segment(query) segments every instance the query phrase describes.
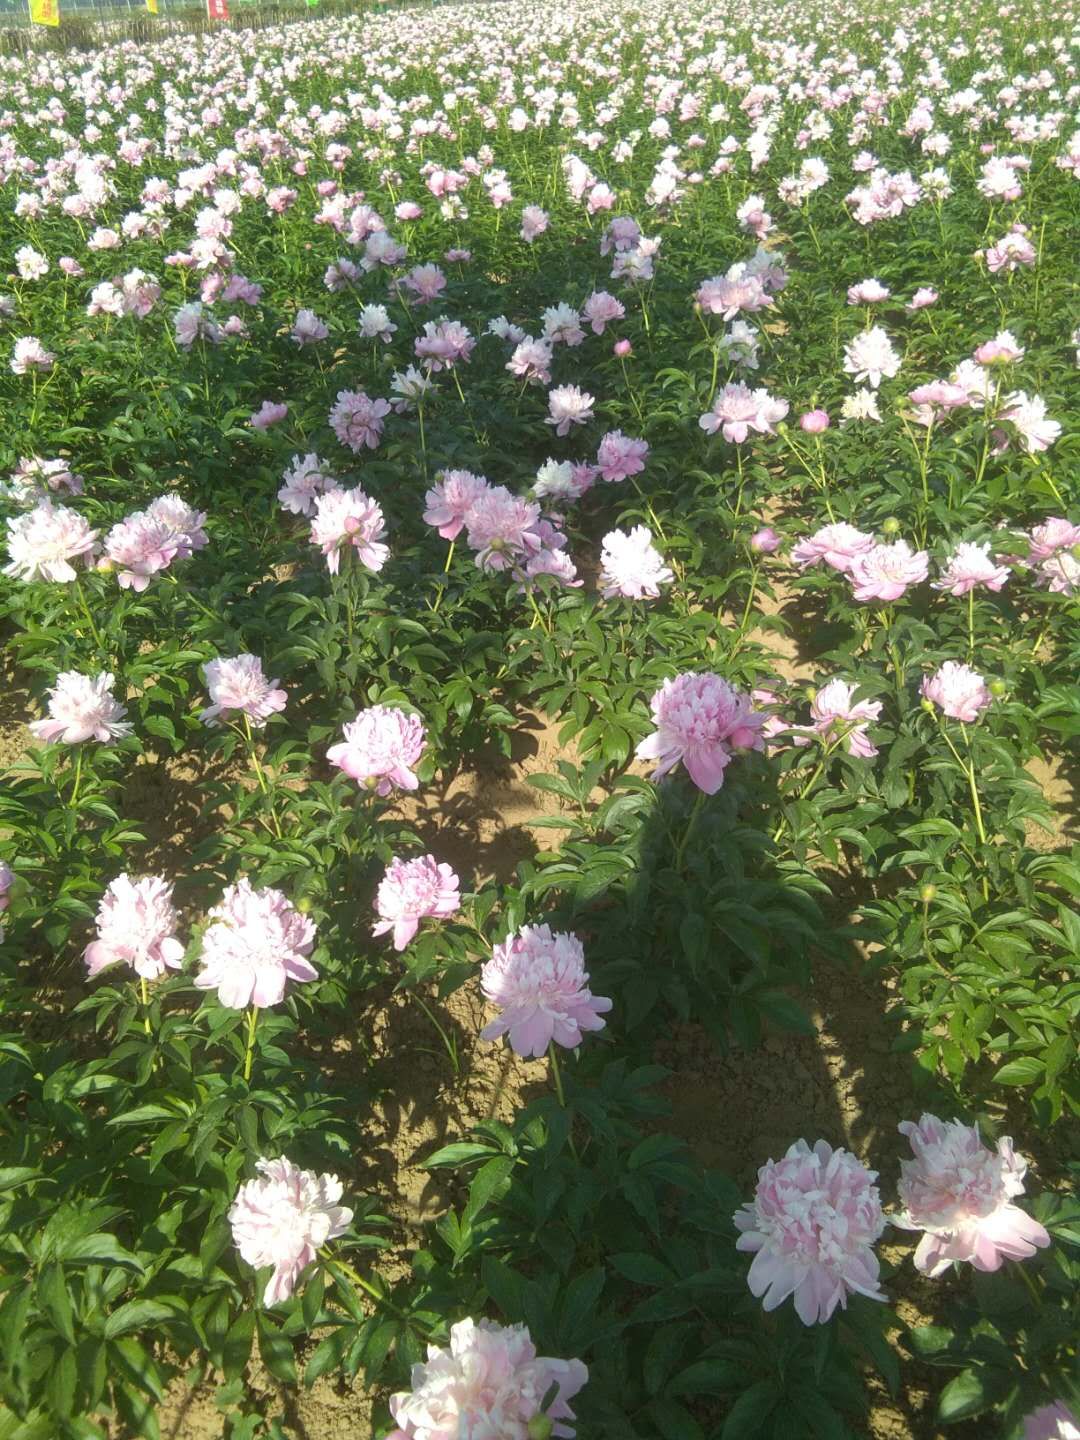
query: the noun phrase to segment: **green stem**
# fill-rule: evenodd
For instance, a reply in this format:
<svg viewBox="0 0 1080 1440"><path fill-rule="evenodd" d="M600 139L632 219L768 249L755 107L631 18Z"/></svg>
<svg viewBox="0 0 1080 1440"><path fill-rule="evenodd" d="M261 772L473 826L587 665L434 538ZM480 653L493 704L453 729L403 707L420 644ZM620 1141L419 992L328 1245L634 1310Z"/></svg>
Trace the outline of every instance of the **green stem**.
<svg viewBox="0 0 1080 1440"><path fill-rule="evenodd" d="M442 1040L452 1064L455 1078L460 1078L460 1067L455 1042L448 1034L428 1006L415 990L405 991L416 1003L437 1031Z"/></svg>
<svg viewBox="0 0 1080 1440"><path fill-rule="evenodd" d="M551 1066L552 1079L560 1107L565 1111L566 1103L560 1068L554 1040L549 1042L548 1053ZM569 1130L567 1136L569 1149L575 1161L579 1158L572 1134Z"/></svg>
<svg viewBox="0 0 1080 1440"><path fill-rule="evenodd" d="M968 656L969 662L973 660L974 656L974 585L968 590Z"/></svg>
<svg viewBox="0 0 1080 1440"><path fill-rule="evenodd" d="M694 804L685 829L677 847L675 856L674 867L677 872L681 870L683 856L691 833L694 828L699 812L705 800L705 790L698 789Z"/></svg>
<svg viewBox="0 0 1080 1440"><path fill-rule="evenodd" d="M252 1005L248 1013L248 1024L243 1073L243 1077L246 1083L250 1081L253 1054L257 1023L259 1011L259 1007Z"/></svg>
<svg viewBox="0 0 1080 1440"><path fill-rule="evenodd" d="M81 607L88 623L95 642L100 650L105 653L105 645L89 607L80 580L76 578L74 585Z"/></svg>
<svg viewBox="0 0 1080 1440"><path fill-rule="evenodd" d="M145 977L140 977L140 992L141 1002L144 1009L143 1024L145 1033L149 1036L151 1033L151 1027L149 1017L145 1012L149 1007L149 997L147 981Z"/></svg>
<svg viewBox="0 0 1080 1440"><path fill-rule="evenodd" d="M347 1262L337 1257L331 1257L324 1254L323 1258L327 1268L337 1283L341 1285L341 1272L379 1306L399 1319L406 1319L405 1315L379 1292L377 1288L364 1278Z"/></svg>
<svg viewBox="0 0 1080 1440"><path fill-rule="evenodd" d="M940 722L942 735L968 782L972 802L977 833L981 844L985 845L987 841L973 763L970 756L970 743L965 725L961 721L961 726L968 749L968 758L966 762L955 746L946 728L943 716Z"/></svg>
<svg viewBox="0 0 1080 1440"><path fill-rule="evenodd" d="M75 777L69 804L72 809L76 807L80 785L82 769L83 755L83 750L81 744L77 750L76 754Z"/></svg>
<svg viewBox="0 0 1080 1440"><path fill-rule="evenodd" d="M1037 1307L1041 1310L1043 1306L1043 1298L1023 1263L1015 1260L1011 1262L1013 1268L1019 1275L1032 1297Z"/></svg>
<svg viewBox="0 0 1080 1440"><path fill-rule="evenodd" d="M267 801L270 817L275 835L278 839L282 839L282 833L268 784L258 756L249 717L245 711L243 715L244 733L259 787Z"/></svg>

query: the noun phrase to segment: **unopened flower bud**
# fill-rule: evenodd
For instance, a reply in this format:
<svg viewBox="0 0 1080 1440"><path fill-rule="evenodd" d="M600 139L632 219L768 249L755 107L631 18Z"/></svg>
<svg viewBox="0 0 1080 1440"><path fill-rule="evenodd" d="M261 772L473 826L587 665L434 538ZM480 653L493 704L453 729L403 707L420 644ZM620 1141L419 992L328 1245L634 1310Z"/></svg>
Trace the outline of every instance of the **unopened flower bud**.
<svg viewBox="0 0 1080 1440"><path fill-rule="evenodd" d="M1007 687L1005 682L1001 679L995 679L990 681L987 687L992 695L998 698L1004 697L1007 693Z"/></svg>
<svg viewBox="0 0 1080 1440"><path fill-rule="evenodd" d="M933 714L935 709L932 701L925 697L923 697L921 701L921 707L926 713Z"/></svg>
<svg viewBox="0 0 1080 1440"><path fill-rule="evenodd" d="M800 426L804 432L812 434L820 434L829 428L831 422L827 411L819 408L805 413L800 418Z"/></svg>
<svg viewBox="0 0 1080 1440"><path fill-rule="evenodd" d="M95 568L98 572L106 574L111 573L115 567L114 562L108 557L102 557L96 563Z"/></svg>
<svg viewBox="0 0 1080 1440"><path fill-rule="evenodd" d="M886 518L882 525L882 533L887 536L894 536L900 533L902 528L900 520L894 516Z"/></svg>
<svg viewBox="0 0 1080 1440"><path fill-rule="evenodd" d="M782 542L781 537L770 527L766 526L756 531L750 538L750 546L753 551L764 554L771 554L779 548Z"/></svg>
<svg viewBox="0 0 1080 1440"><path fill-rule="evenodd" d="M300 913L309 914L313 907L313 901L311 897L306 895L300 897L295 903L295 907Z"/></svg>
<svg viewBox="0 0 1080 1440"><path fill-rule="evenodd" d="M936 898L937 892L937 887L931 883L926 883L920 887L919 894L920 901L924 904L928 905Z"/></svg>
<svg viewBox="0 0 1080 1440"><path fill-rule="evenodd" d="M621 359L629 357L633 352L633 348L629 339L621 338L614 343L613 350L614 355Z"/></svg>
<svg viewBox="0 0 1080 1440"><path fill-rule="evenodd" d="M549 1440L553 1433L553 1422L545 1413L533 1417L529 1422L527 1428L528 1440Z"/></svg>

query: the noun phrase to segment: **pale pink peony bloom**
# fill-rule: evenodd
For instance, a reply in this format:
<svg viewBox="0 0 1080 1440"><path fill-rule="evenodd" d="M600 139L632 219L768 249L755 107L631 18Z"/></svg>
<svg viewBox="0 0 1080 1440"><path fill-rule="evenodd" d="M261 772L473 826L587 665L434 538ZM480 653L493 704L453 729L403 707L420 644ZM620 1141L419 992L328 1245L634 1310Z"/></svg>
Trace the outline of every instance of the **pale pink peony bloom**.
<svg viewBox="0 0 1080 1440"><path fill-rule="evenodd" d="M326 462L312 451L303 456L295 455L289 466L283 473L283 484L277 494L278 501L285 510L294 514L308 516L314 515L319 495L329 490L340 488L336 477L330 470Z"/></svg>
<svg viewBox="0 0 1080 1440"><path fill-rule="evenodd" d="M10 368L15 375L22 375L34 370L45 371L52 369L56 358L55 353L48 351L37 337L27 336L16 340L10 362Z"/></svg>
<svg viewBox="0 0 1080 1440"><path fill-rule="evenodd" d="M707 279L696 292L695 299L704 312L721 316L726 322L734 319L740 312L755 313L763 309L772 307L774 303L763 282L758 276L745 272L737 275L717 276Z"/></svg>
<svg viewBox="0 0 1080 1440"><path fill-rule="evenodd" d="M413 304L429 303L437 299L446 286L446 275L438 265L430 264L415 266L400 282L401 286L410 291L414 298Z"/></svg>
<svg viewBox="0 0 1080 1440"><path fill-rule="evenodd" d="M795 546L792 552L792 560L802 570L822 562L838 572L850 574L856 559L874 548L876 542L872 534L868 534L845 522L835 522L821 528Z"/></svg>
<svg viewBox="0 0 1080 1440"><path fill-rule="evenodd" d="M811 729L822 737L827 744L836 744L843 740L848 753L855 757L869 759L880 753L867 736L868 723L879 720L882 702L865 700L854 702L857 686L836 677L816 692L810 708L812 723Z"/></svg>
<svg viewBox="0 0 1080 1440"><path fill-rule="evenodd" d="M177 559L185 559L208 544L208 536L203 528L207 519L206 513L197 511L179 496L171 493L156 497L147 508L145 514L151 520L168 528L176 547Z"/></svg>
<svg viewBox="0 0 1080 1440"><path fill-rule="evenodd" d="M466 513L465 520L468 544L476 553L476 563L479 568L498 571L508 569L527 551L536 551L542 542L536 532L540 514L540 505L514 495L502 486L489 486L478 494Z"/></svg>
<svg viewBox="0 0 1080 1440"><path fill-rule="evenodd" d="M753 709L749 699L716 674L689 672L666 680L649 702L657 730L637 745L636 758L657 761L652 778L659 781L681 761L695 786L711 795L723 785L725 769L735 750L764 748L761 733L766 717Z"/></svg>
<svg viewBox="0 0 1080 1440"><path fill-rule="evenodd" d="M618 429L604 435L599 444L596 463L601 477L607 482L619 482L643 470L649 453L649 446L646 441L626 436Z"/></svg>
<svg viewBox="0 0 1080 1440"><path fill-rule="evenodd" d="M393 397L392 406L395 413L401 414L408 413L418 406L422 407L425 396L433 387L434 382L425 374L415 367L410 365L403 371L396 371L392 373L390 390Z"/></svg>
<svg viewBox="0 0 1080 1440"><path fill-rule="evenodd" d="M926 580L928 573L928 554L924 551L912 551L907 542L901 539L891 543L879 543L854 557L850 570L854 598L863 602L877 601L888 602L901 598L909 586Z"/></svg>
<svg viewBox="0 0 1080 1440"><path fill-rule="evenodd" d="M11 897L10 893L15 882L15 876L8 863L0 859L0 917L7 910ZM4 937L4 925L0 920L0 942Z"/></svg>
<svg viewBox="0 0 1080 1440"><path fill-rule="evenodd" d="M552 345L548 340L535 338L527 335L517 343L511 356L505 367L511 374L530 383L548 385L551 380Z"/></svg>
<svg viewBox="0 0 1080 1440"><path fill-rule="evenodd" d="M337 1203L342 1197L342 1184L335 1175L301 1170L284 1157L272 1160L261 1159L255 1164L262 1177L242 1184L228 1212L234 1243L242 1258L254 1268L275 1267L263 1293L263 1305L270 1307L290 1297L303 1271L316 1259L317 1253L328 1241L343 1234L351 1222L354 1211Z"/></svg>
<svg viewBox="0 0 1080 1440"><path fill-rule="evenodd" d="M905 307L908 311L914 311L934 305L939 297L938 291L931 287L919 287L915 292L911 300Z"/></svg>
<svg viewBox="0 0 1080 1440"><path fill-rule="evenodd" d="M501 1013L481 1030L481 1039L494 1040L507 1033L512 1050L520 1056L540 1058L552 1043L575 1049L582 1043L583 1032L602 1030L605 1023L599 1016L613 1008L611 999L593 996L589 988L582 943L574 933L552 931L548 925L525 926L493 947L492 957L481 969L481 987L486 997Z"/></svg>
<svg viewBox="0 0 1080 1440"><path fill-rule="evenodd" d="M1018 391L1009 395L999 418L1013 425L1018 433L1022 448L1029 454L1045 451L1060 436L1062 427L1059 422L1046 418L1046 405L1044 400L1037 395L1029 397L1026 392Z"/></svg>
<svg viewBox="0 0 1080 1440"><path fill-rule="evenodd" d="M147 512L135 512L113 527L106 537L104 549L107 559L116 569L119 586L140 593L147 589L153 576L169 567L180 551L179 539L172 528L162 520L157 520Z"/></svg>
<svg viewBox="0 0 1080 1440"><path fill-rule="evenodd" d="M831 422L828 412L822 409L817 409L804 413L800 418L800 427L804 432L815 435L822 433L829 428Z"/></svg>
<svg viewBox="0 0 1080 1440"><path fill-rule="evenodd" d="M370 304L362 307L358 320L358 328L362 339L377 339L389 344L398 327L391 322L386 306L379 304Z"/></svg>
<svg viewBox="0 0 1080 1440"><path fill-rule="evenodd" d="M548 229L549 221L549 214L540 207L533 205L526 205L522 212L520 234L521 238L527 243L531 243Z"/></svg>
<svg viewBox="0 0 1080 1440"><path fill-rule="evenodd" d="M339 441L354 453L360 453L364 447L375 449L379 445L384 426L384 418L390 411L390 403L381 398L372 400L364 391L341 390L338 394L336 402L329 414L329 422Z"/></svg>
<svg viewBox="0 0 1080 1440"><path fill-rule="evenodd" d="M371 931L375 937L392 931L394 949L404 951L416 934L422 918L446 918L460 910L459 878L449 865L437 862L434 856L427 855L406 861L395 857L387 866L376 896L376 909L379 919Z"/></svg>
<svg viewBox="0 0 1080 1440"><path fill-rule="evenodd" d="M561 303L543 310L544 339L550 344L565 343L570 349L580 345L586 337L581 325L581 315L574 307L566 303Z"/></svg>
<svg viewBox="0 0 1080 1440"><path fill-rule="evenodd" d="M1027 1416L1024 1421L1024 1428L1022 1440L1080 1440L1080 1419L1061 1400L1053 1404L1041 1407Z"/></svg>
<svg viewBox="0 0 1080 1440"><path fill-rule="evenodd" d="M991 557L989 543L960 542L947 558L939 581L933 583L933 588L947 591L955 596L962 596L981 586L995 592L999 592L1010 577L1008 567L996 565Z"/></svg>
<svg viewBox="0 0 1080 1440"><path fill-rule="evenodd" d="M204 678L212 704L200 712L199 720L212 728L218 725L223 716L227 721L233 715L245 715L254 728L263 729L269 716L283 710L287 702L287 691L275 687L280 683L276 679L268 680L263 672L261 659L248 653L229 658L218 658L205 663L202 668Z"/></svg>
<svg viewBox="0 0 1080 1440"><path fill-rule="evenodd" d="M594 291L586 300L582 308L583 317L588 321L594 333L598 335L604 334L606 326L625 317L625 308L619 300L606 291Z"/></svg>
<svg viewBox="0 0 1080 1440"><path fill-rule="evenodd" d="M539 1416L547 1394L554 1386L557 1393L544 1413L554 1425L550 1433L559 1440L573 1440L575 1430L564 1422L575 1418L569 1402L588 1380L588 1368L578 1359L566 1361L537 1355L527 1327L520 1325L504 1327L493 1321L465 1319L451 1326L449 1348L428 1345L426 1362L413 1364L409 1391L398 1392L390 1398L390 1411L397 1428L386 1440L518 1440L527 1440L531 1422Z"/></svg>
<svg viewBox="0 0 1080 1440"><path fill-rule="evenodd" d="M572 384L553 388L548 394L549 416L544 422L555 427L555 432L560 436L567 436L572 426L584 424L593 417L592 407L595 402L595 397Z"/></svg>
<svg viewBox="0 0 1080 1440"><path fill-rule="evenodd" d="M845 346L844 371L854 376L856 382L865 382L873 389L877 389L883 378L892 378L898 373L901 361L888 335L881 327L876 326L860 334Z"/></svg>
<svg viewBox="0 0 1080 1440"><path fill-rule="evenodd" d="M8 519L7 526L9 562L4 568L4 574L26 581L48 581L69 582L78 579L75 562L92 563L98 534L81 515L63 506L56 506L45 498L28 513Z"/></svg>
<svg viewBox="0 0 1080 1440"><path fill-rule="evenodd" d="M402 221L412 221L419 218L423 214L422 207L416 202L407 200L398 203L395 207L395 217Z"/></svg>
<svg viewBox="0 0 1080 1440"><path fill-rule="evenodd" d="M1020 345L1010 331L1002 330L993 339L978 346L973 353L975 361L984 366L1007 364L1021 359L1026 352L1024 347Z"/></svg>
<svg viewBox="0 0 1080 1440"><path fill-rule="evenodd" d="M1024 1260L1051 1242L1046 1229L1011 1201L1023 1192L1027 1162L1014 1153L1011 1138L1002 1137L993 1151L980 1140L977 1127L942 1120L924 1113L918 1122L903 1122L897 1127L910 1142L915 1159L902 1161L898 1193L904 1209L892 1222L900 1228L925 1231L915 1253L916 1268L933 1278L943 1274L951 1265L968 1262L981 1271L997 1271L1005 1259Z"/></svg>
<svg viewBox="0 0 1080 1440"><path fill-rule="evenodd" d="M30 505L55 493L63 491L75 496L82 494L84 488L82 476L73 471L69 462L61 458L46 459L35 455L20 457L11 473L9 485L0 485L0 495L13 500L19 505Z"/></svg>
<svg viewBox="0 0 1080 1440"><path fill-rule="evenodd" d="M891 291L875 278L871 278L851 286L847 289L847 304L852 305L867 305L882 302L890 296Z"/></svg>
<svg viewBox="0 0 1080 1440"><path fill-rule="evenodd" d="M414 341L414 351L418 359L425 361L432 372L437 373L443 369L452 369L456 364L468 362L476 342L474 338L465 326L444 316L436 322L425 322L423 335Z"/></svg>
<svg viewBox="0 0 1080 1440"><path fill-rule="evenodd" d="M938 707L945 715L966 723L975 723L981 714L992 702L992 696L982 676L967 665L947 660L932 676L924 676L919 689L924 698Z"/></svg>
<svg viewBox="0 0 1080 1440"><path fill-rule="evenodd" d="M772 1311L792 1295L799 1319L806 1325L828 1322L836 1307L846 1308L849 1293L884 1301L879 1282L879 1264L872 1248L886 1227L874 1173L848 1152L820 1140L811 1148L804 1139L794 1143L780 1162L770 1161L759 1170L754 1201L741 1207L732 1218L740 1234L736 1249L755 1254L747 1277L751 1293L762 1299L765 1311Z"/></svg>
<svg viewBox="0 0 1080 1440"><path fill-rule="evenodd" d="M128 710L111 694L115 676L107 671L92 677L68 670L59 674L55 686L48 691L48 718L30 723L29 728L34 737L47 743L77 744L92 739L104 743L131 735L132 725L123 719Z"/></svg>
<svg viewBox="0 0 1080 1440"><path fill-rule="evenodd" d="M281 891L271 888L254 890L246 877L225 890L221 903L208 912L211 923L203 935L200 959L203 968L193 979L198 988L216 990L220 1003L228 1008L269 1007L282 1002L288 981L311 982L319 975L309 958L314 945L316 928L310 918L298 911Z"/></svg>
<svg viewBox="0 0 1080 1440"><path fill-rule="evenodd" d="M558 461L550 457L538 468L532 494L539 498L569 503L577 502L593 485L597 475L596 467L587 462Z"/></svg>
<svg viewBox="0 0 1080 1440"><path fill-rule="evenodd" d="M624 338L616 341L613 346L613 354L622 361L634 354L631 341Z"/></svg>
<svg viewBox="0 0 1080 1440"><path fill-rule="evenodd" d="M343 726L344 741L330 747L327 753L328 762L382 797L389 795L394 786L414 791L420 783L414 769L425 749L425 729L420 719L397 708L375 705L359 712L355 720Z"/></svg>
<svg viewBox="0 0 1080 1440"><path fill-rule="evenodd" d="M130 965L136 974L146 980L158 979L169 968L180 969L185 947L176 937L178 917L172 902L172 884L157 876L134 879L125 872L111 882L99 904L96 918L97 938L86 947L83 955L89 978L93 978L106 967L121 962Z"/></svg>
<svg viewBox="0 0 1080 1440"><path fill-rule="evenodd" d="M436 473L436 484L426 492L423 519L425 523L436 528L441 538L454 542L464 527L471 508L490 487L487 479L465 470L446 470Z"/></svg>
<svg viewBox="0 0 1080 1440"><path fill-rule="evenodd" d="M287 404L265 400L257 411L250 416L249 423L253 429L265 432L272 426L285 419L288 413L288 408Z"/></svg>
<svg viewBox="0 0 1080 1440"><path fill-rule="evenodd" d="M1061 551L1071 549L1080 544L1080 525L1073 524L1063 517L1051 517L1032 528L1029 535L1028 563L1037 563L1047 560Z"/></svg>
<svg viewBox="0 0 1080 1440"><path fill-rule="evenodd" d="M661 586L668 584L675 578L671 569L665 566L662 557L653 545L651 533L647 527L639 525L627 532L616 529L609 532L603 537L600 580L602 597L608 599L618 596L629 599L658 598Z"/></svg>
<svg viewBox="0 0 1080 1440"><path fill-rule="evenodd" d="M781 547L782 537L770 526L766 526L757 530L751 535L749 543L751 551L760 554L772 554Z"/></svg>
<svg viewBox="0 0 1080 1440"><path fill-rule="evenodd" d="M381 570L389 555L389 547L381 542L386 532L383 513L380 506L358 486L350 490L329 489L316 498L310 534L311 543L321 548L331 575L339 572L341 549L350 546L355 550L360 563L375 573Z"/></svg>
<svg viewBox="0 0 1080 1440"><path fill-rule="evenodd" d="M713 435L719 429L724 439L734 443L744 443L752 430L762 434L772 434L774 425L784 418L789 408L787 402L775 399L764 389L750 390L743 381L726 383L716 394L711 410L699 417L699 427Z"/></svg>
<svg viewBox="0 0 1080 1440"><path fill-rule="evenodd" d="M992 273L998 273L1003 270L1010 274L1021 266L1034 266L1037 258L1037 252L1021 226L1009 231L998 241L984 252L984 256L988 270Z"/></svg>

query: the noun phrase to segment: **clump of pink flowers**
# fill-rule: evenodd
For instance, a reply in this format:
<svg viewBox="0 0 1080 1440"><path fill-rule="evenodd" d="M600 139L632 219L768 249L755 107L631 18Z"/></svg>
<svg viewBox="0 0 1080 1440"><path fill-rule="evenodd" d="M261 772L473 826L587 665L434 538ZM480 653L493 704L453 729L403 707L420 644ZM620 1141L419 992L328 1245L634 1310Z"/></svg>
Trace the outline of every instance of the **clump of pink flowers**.
<svg viewBox="0 0 1080 1440"><path fill-rule="evenodd" d="M422 517L425 523L436 528L441 538L453 542L464 528L471 508L490 487L487 479L465 470L447 470L437 473L435 485L427 491L425 498L426 507Z"/></svg>
<svg viewBox="0 0 1080 1440"><path fill-rule="evenodd" d="M928 573L928 554L924 551L913 551L907 542L901 539L890 543L879 543L856 555L852 561L849 573L855 599L864 602L890 602L901 598L910 586L926 580Z"/></svg>
<svg viewBox="0 0 1080 1440"><path fill-rule="evenodd" d="M415 790L420 782L414 770L423 753L425 745L425 729L420 719L398 708L375 705L359 712L355 720L344 726L344 740L327 751L328 762L384 798L395 786L407 790Z"/></svg>
<svg viewBox="0 0 1080 1440"><path fill-rule="evenodd" d="M126 963L144 980L158 979L168 968L179 969L185 948L176 936L178 917L172 901L173 885L157 876L134 879L125 872L111 882L99 904L96 920L97 938L85 948L84 959L89 977L94 977L107 967L117 963Z"/></svg>
<svg viewBox="0 0 1080 1440"><path fill-rule="evenodd" d="M221 1005L240 1010L250 1004L261 1009L281 1003L288 981L308 982L316 979L318 972L308 959L315 943L316 927L309 917L296 909L282 891L272 888L254 889L246 877L227 888L219 905L209 911L210 924L203 935L200 961L203 967L193 981L199 988L216 990Z"/></svg>
<svg viewBox="0 0 1080 1440"><path fill-rule="evenodd" d="M286 1158L257 1160L256 1168L261 1177L241 1184L228 1214L233 1240L242 1258L256 1269L271 1265L274 1269L263 1291L263 1304L269 1307L289 1298L304 1270L315 1261L318 1251L331 1240L343 1234L351 1222L354 1211L338 1204L344 1190L337 1176L300 1169Z"/></svg>
<svg viewBox="0 0 1080 1440"><path fill-rule="evenodd" d="M387 867L376 894L376 911L379 918L371 931L375 937L392 931L394 948L398 951L405 950L416 934L423 918L445 918L456 913L460 909L459 878L451 867L429 854L409 861L394 857Z"/></svg>
<svg viewBox="0 0 1080 1440"><path fill-rule="evenodd" d="M751 391L743 381L726 383L717 393L711 409L699 418L699 427L711 435L720 431L724 439L734 443L744 443L752 431L761 434L773 434L775 425L787 415L790 407L786 401L771 396L767 390L760 388Z"/></svg>
<svg viewBox="0 0 1080 1440"><path fill-rule="evenodd" d="M287 692L277 687L279 681L265 677L260 658L246 653L235 657L214 659L201 667L212 704L198 715L201 722L212 727L218 725L223 716L227 721L232 715L243 715L254 728L264 728L268 718L284 709L287 701Z"/></svg>
<svg viewBox="0 0 1080 1440"><path fill-rule="evenodd" d="M886 1226L874 1173L844 1149L834 1149L822 1139L811 1148L804 1139L794 1143L779 1162L771 1160L759 1170L754 1200L736 1212L733 1220L740 1233L737 1249L755 1254L747 1277L750 1290L770 1312L792 1296L798 1317L807 1325L826 1322L837 1307L846 1308L849 1294L860 1294L874 1300L884 1300L879 1283L879 1266L873 1247Z"/></svg>
<svg viewBox="0 0 1080 1440"><path fill-rule="evenodd" d="M990 555L990 543L961 542L947 558L939 580L933 584L933 588L947 591L955 596L963 596L980 586L998 593L1009 579L1008 567L996 565Z"/></svg>
<svg viewBox="0 0 1080 1440"><path fill-rule="evenodd" d="M337 399L329 414L329 423L339 441L354 453L360 453L364 448L375 449L379 445L383 431L385 417L390 411L390 403L383 399L371 399L365 392L343 390L338 393Z"/></svg>
<svg viewBox="0 0 1080 1440"><path fill-rule="evenodd" d="M541 1057L552 1043L575 1049L582 1043L583 1032L602 1030L605 1023L600 1017L612 1008L612 1000L591 994L584 964L584 949L576 934L552 931L548 925L525 926L493 947L492 958L481 968L482 991L501 1013L481 1030L481 1038L491 1041L507 1033L512 1050L524 1057Z"/></svg>
<svg viewBox="0 0 1080 1440"><path fill-rule="evenodd" d="M792 552L792 560L801 570L822 563L839 572L850 574L856 558L874 548L875 540L872 534L868 534L845 522L835 522L821 528L812 535L795 546Z"/></svg>
<svg viewBox="0 0 1080 1440"><path fill-rule="evenodd" d="M314 515L319 495L329 490L340 488L336 476L314 451L303 455L295 455L283 475L283 483L277 494L277 498L282 507L290 513L307 516Z"/></svg>
<svg viewBox="0 0 1080 1440"><path fill-rule="evenodd" d="M527 1327L519 1325L505 1327L493 1321L465 1319L451 1326L449 1347L428 1346L426 1361L414 1364L410 1378L411 1390L393 1394L389 1409L397 1427L386 1440L455 1440L466 1435L493 1440L526 1440L531 1422L543 1414L553 1424L549 1433L560 1440L572 1440L575 1430L563 1422L575 1419L569 1402L588 1381L588 1368L578 1359L567 1361L538 1356ZM546 1410L541 1409L551 1388L556 1392Z"/></svg>
<svg viewBox="0 0 1080 1440"><path fill-rule="evenodd" d="M602 478L609 482L618 482L643 471L650 447L646 441L629 437L617 430L606 434L599 444L597 456L597 467Z"/></svg>
<svg viewBox="0 0 1080 1440"><path fill-rule="evenodd" d="M95 552L98 534L80 514L45 498L29 512L9 519L7 525L9 562L4 568L4 573L19 580L71 582L78 578L77 564L90 565Z"/></svg>
<svg viewBox="0 0 1080 1440"><path fill-rule="evenodd" d="M920 690L925 700L938 707L946 716L968 723L975 723L981 714L992 702L992 696L983 676L967 665L947 660L932 675L923 677Z"/></svg>
<svg viewBox="0 0 1080 1440"><path fill-rule="evenodd" d="M316 498L310 534L311 542L321 549L327 561L327 567L332 575L339 572L341 549L352 546L361 564L375 572L381 570L389 555L389 547L381 542L386 532L382 508L359 487L348 490L336 488L327 490Z"/></svg>
<svg viewBox="0 0 1080 1440"><path fill-rule="evenodd" d="M128 710L111 693L115 678L112 673L103 672L93 677L69 670L58 675L55 686L48 691L48 718L29 723L29 728L34 737L46 743L78 744L92 739L104 743L131 735L132 725L123 719Z"/></svg>
<svg viewBox="0 0 1080 1440"><path fill-rule="evenodd" d="M763 749L762 730L767 716L753 709L751 700L715 673L684 673L670 679L653 696L650 703L656 730L637 745L636 754L639 759L657 761L652 778L659 780L682 762L694 784L707 794L713 794L723 785L725 769L737 750Z"/></svg>
<svg viewBox="0 0 1080 1440"><path fill-rule="evenodd" d="M1050 1243L1046 1229L1013 1202L1023 1191L1026 1162L1014 1152L1011 1139L1002 1136L994 1150L983 1144L976 1126L944 1121L925 1113L917 1123L905 1121L898 1128L911 1144L914 1159L902 1161L898 1190L904 1209L893 1223L905 1229L925 1231L915 1253L916 1268L935 1278L954 1264L969 1262L982 1271L997 1271L1005 1259L1024 1260Z"/></svg>
<svg viewBox="0 0 1080 1440"><path fill-rule="evenodd" d="M870 759L879 753L867 735L868 725L880 718L882 702L867 700L854 701L857 686L836 677L816 692L810 707L812 725L808 728L830 746L843 743L848 753L854 757Z"/></svg>

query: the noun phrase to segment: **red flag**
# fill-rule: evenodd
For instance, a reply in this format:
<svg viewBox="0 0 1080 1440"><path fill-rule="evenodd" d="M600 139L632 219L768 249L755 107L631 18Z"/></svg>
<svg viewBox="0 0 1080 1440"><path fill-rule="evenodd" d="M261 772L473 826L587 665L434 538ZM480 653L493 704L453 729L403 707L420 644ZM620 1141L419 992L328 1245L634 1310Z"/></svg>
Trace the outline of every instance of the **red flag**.
<svg viewBox="0 0 1080 1440"><path fill-rule="evenodd" d="M207 10L208 18L212 20L227 20L229 17L228 6L228 0L207 0Z"/></svg>

